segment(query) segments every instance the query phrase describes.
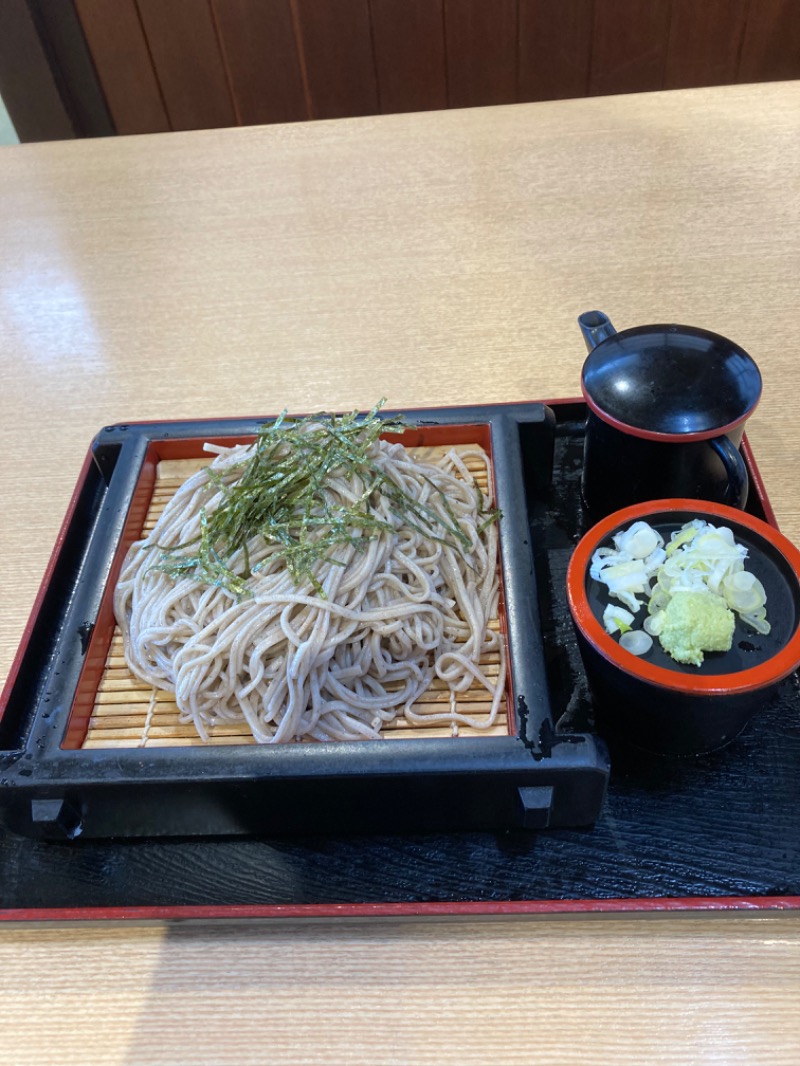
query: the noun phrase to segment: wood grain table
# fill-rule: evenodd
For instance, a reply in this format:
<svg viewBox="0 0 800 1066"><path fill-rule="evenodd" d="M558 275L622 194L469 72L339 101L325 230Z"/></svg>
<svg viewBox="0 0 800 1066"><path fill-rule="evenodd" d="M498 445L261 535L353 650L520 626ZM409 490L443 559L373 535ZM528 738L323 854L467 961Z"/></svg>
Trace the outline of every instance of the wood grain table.
<svg viewBox="0 0 800 1066"><path fill-rule="evenodd" d="M90 438L104 424L136 420L213 417L370 406L380 395L399 408L575 396L585 350L574 319L585 309L601 308L619 328L655 321L685 321L732 336L753 354L764 372L765 392L748 433L783 532L800 541L800 358L798 354L798 279L800 275L800 82L305 124L0 148L0 501L0 674L7 674ZM800 916L727 915L293 924L9 925L0 936L1 1054L5 1063L609 1063L795 1063L800 1060ZM12 888L19 870L3 868L0 887Z"/></svg>

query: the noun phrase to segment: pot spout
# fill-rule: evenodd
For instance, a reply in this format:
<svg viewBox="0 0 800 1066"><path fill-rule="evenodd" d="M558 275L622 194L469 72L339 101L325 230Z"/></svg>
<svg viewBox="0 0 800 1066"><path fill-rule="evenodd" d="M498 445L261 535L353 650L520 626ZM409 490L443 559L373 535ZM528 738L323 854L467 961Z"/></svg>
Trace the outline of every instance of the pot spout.
<svg viewBox="0 0 800 1066"><path fill-rule="evenodd" d="M614 335L616 331L612 325L609 318L604 312L594 310L585 312L579 316L578 320L586 345L588 352L592 352L601 342Z"/></svg>

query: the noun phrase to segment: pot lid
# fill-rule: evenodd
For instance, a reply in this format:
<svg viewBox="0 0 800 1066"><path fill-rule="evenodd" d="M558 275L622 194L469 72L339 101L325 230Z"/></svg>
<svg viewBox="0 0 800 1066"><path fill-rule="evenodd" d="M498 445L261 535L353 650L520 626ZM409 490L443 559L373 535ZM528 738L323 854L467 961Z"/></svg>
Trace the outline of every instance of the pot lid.
<svg viewBox="0 0 800 1066"><path fill-rule="evenodd" d="M603 420L648 438L675 437L701 439L721 434L745 420L758 403L763 385L759 369L747 352L724 337L702 329L672 324L663 324L635 328L612 334L591 351L584 364L582 376L583 394L590 408Z"/></svg>

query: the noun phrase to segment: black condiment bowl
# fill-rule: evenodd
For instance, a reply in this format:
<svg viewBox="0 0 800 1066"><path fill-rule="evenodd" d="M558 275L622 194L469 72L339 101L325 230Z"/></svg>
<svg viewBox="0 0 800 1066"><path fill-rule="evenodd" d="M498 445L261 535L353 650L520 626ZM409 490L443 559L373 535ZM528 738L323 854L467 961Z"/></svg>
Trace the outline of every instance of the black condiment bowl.
<svg viewBox="0 0 800 1066"><path fill-rule="evenodd" d="M660 754L695 755L719 749L735 738L758 710L766 705L781 681L800 666L800 551L774 527L739 510L706 501L686 499L669 499L640 504L615 512L594 526L581 540L570 561L567 580L568 601L596 711L599 731L612 741L617 739ZM731 529L737 542L749 550L745 566L759 578L767 593L767 619L772 627L769 636L758 635L737 617L732 647L728 652L707 653L700 667L677 663L662 649L657 639L645 657L627 652L603 627L602 613L609 600L607 587L590 576L591 559L597 549L611 544L613 536L637 521L645 521L669 540L671 533L696 517Z"/></svg>

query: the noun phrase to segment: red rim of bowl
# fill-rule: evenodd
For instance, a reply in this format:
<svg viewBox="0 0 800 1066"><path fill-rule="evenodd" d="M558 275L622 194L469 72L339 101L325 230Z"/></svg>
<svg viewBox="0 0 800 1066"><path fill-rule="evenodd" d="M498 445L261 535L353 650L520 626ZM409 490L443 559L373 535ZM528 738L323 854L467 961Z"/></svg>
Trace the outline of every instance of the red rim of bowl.
<svg viewBox="0 0 800 1066"><path fill-rule="evenodd" d="M588 391L582 375L581 382L581 390L587 405L597 417L609 425L627 435L654 441L686 443L711 439L732 433L745 424L756 408L760 400L761 392L746 412L730 423L714 428L694 432L676 433L667 433L648 430L627 423L612 416L596 403Z"/></svg>
<svg viewBox="0 0 800 1066"><path fill-rule="evenodd" d="M567 576L567 597L573 618L584 637L601 655L627 673L661 687L698 695L732 694L754 691L783 679L800 665L800 625L785 646L772 657L757 666L731 674L707 675L691 675L655 665L626 651L605 630L592 611L585 590L585 579L594 551L614 530L633 521L672 511L687 511L744 526L767 540L781 553L792 569L800 586L800 551L774 527L746 513L727 506L693 499L676 498L651 501L631 506L613 513L596 524L581 539L570 560Z"/></svg>

